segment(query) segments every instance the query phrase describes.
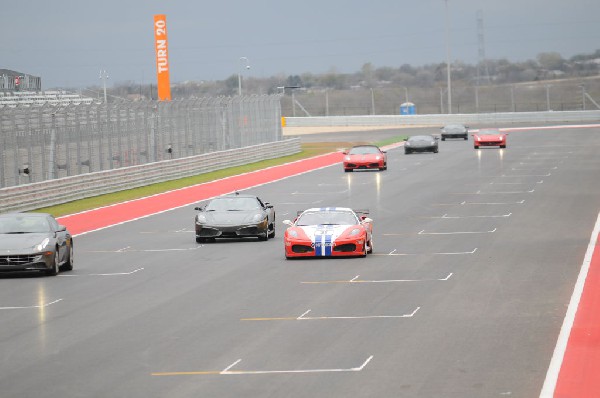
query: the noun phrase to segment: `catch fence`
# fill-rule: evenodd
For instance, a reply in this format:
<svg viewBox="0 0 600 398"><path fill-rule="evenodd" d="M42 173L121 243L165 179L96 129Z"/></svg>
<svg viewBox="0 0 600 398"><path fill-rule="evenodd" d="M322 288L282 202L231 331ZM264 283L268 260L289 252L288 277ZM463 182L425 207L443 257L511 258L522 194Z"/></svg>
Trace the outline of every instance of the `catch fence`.
<svg viewBox="0 0 600 398"><path fill-rule="evenodd" d="M207 153L245 147L282 140L280 96L274 95L205 98L165 102L147 101L81 105L0 108L0 188L15 186L65 177L199 155Z"/></svg>

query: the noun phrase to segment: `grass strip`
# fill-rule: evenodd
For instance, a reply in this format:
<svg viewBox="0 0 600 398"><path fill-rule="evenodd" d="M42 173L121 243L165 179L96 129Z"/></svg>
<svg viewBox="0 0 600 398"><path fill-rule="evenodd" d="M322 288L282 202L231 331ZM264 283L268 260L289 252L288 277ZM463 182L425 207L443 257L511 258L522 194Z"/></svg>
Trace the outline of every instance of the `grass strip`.
<svg viewBox="0 0 600 398"><path fill-rule="evenodd" d="M145 197L169 191L249 172L283 164L315 156L340 150L342 148L347 148L362 143L350 142L317 142L301 144L301 152L293 155L261 161L241 166L233 167L174 180L153 184L146 186L92 197L48 207L41 208L34 211L49 213L56 217L72 214L100 207ZM374 143L374 145L382 146L401 141L407 136L398 136Z"/></svg>

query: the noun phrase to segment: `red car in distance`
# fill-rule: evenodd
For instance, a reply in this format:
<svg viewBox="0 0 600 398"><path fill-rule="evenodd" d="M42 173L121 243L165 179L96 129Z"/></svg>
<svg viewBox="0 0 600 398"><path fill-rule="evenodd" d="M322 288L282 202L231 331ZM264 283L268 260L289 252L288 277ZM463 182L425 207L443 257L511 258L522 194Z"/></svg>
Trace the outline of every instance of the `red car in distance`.
<svg viewBox="0 0 600 398"><path fill-rule="evenodd" d="M344 172L351 172L354 170L373 170L371 169L383 170L387 170L387 156L385 151L383 151L378 147L374 145L358 145L353 147L348 151L343 152L344 156L343 163Z"/></svg>
<svg viewBox="0 0 600 398"><path fill-rule="evenodd" d="M479 131L473 135L474 141L474 149L478 149L482 146L497 146L501 148L506 148L506 140L507 134L502 132L497 129L484 129Z"/></svg>

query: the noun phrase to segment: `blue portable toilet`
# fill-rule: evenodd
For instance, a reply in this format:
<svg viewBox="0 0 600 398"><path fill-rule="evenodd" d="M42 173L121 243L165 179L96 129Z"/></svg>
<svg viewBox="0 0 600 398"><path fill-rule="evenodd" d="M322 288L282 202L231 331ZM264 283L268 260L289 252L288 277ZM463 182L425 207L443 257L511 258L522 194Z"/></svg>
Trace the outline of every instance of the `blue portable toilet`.
<svg viewBox="0 0 600 398"><path fill-rule="evenodd" d="M416 111L415 104L410 102L405 102L400 105L400 114L403 115L412 115L416 114Z"/></svg>

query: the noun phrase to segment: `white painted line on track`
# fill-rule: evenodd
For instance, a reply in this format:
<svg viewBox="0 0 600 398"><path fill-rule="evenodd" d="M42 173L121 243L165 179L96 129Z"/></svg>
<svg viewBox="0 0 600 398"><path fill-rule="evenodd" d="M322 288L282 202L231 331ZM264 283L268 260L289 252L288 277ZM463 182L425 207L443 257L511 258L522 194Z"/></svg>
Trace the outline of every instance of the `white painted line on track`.
<svg viewBox="0 0 600 398"><path fill-rule="evenodd" d="M473 254L477 251L477 247L471 251L463 252L445 252L423 253L397 253L395 249L391 251L392 252L386 254L382 253L371 253L370 256L408 256L431 255L458 255Z"/></svg>
<svg viewBox="0 0 600 398"><path fill-rule="evenodd" d="M369 319L399 318L411 318L418 312L421 307L418 307L409 314L397 315L378 315L356 316L315 316L311 317L306 315L312 311L310 309L305 312L301 315L297 317L264 317L246 318L242 318L241 321L272 321L295 320L301 321L308 320L346 320Z"/></svg>
<svg viewBox="0 0 600 398"><path fill-rule="evenodd" d="M497 215L481 215L459 216L448 216L448 214L445 214L441 216L425 216L421 218L434 219L456 219L477 218L506 218L510 217L513 213L507 213L509 214Z"/></svg>
<svg viewBox="0 0 600 398"><path fill-rule="evenodd" d="M529 185L533 183L527 182L528 183L522 182L490 182L489 185ZM544 180L540 180L540 181L534 183L538 184L542 184Z"/></svg>
<svg viewBox="0 0 600 398"><path fill-rule="evenodd" d="M296 370L283 370L249 371L234 371L230 370L234 365L230 366L225 370L220 373L223 375L237 375L278 374L303 373L316 373L339 372L353 372L362 371L367 365L375 356L372 355L364 361L360 366L352 368L342 369L344 368L332 369L318 369ZM241 360L240 359L233 364L238 364Z"/></svg>
<svg viewBox="0 0 600 398"><path fill-rule="evenodd" d="M84 250L83 253L119 253L142 252L161 252L184 251L188 251L197 250L205 245L198 245L197 247L189 248L183 248L161 249L132 249L129 245L128 247L116 250Z"/></svg>
<svg viewBox="0 0 600 398"><path fill-rule="evenodd" d="M331 192L301 192L295 191L297 192L292 192L291 195L317 195L321 196L324 194L343 194L348 192L347 188L346 190Z"/></svg>
<svg viewBox="0 0 600 398"><path fill-rule="evenodd" d="M143 268L139 268L129 272L113 273L90 274L60 274L57 276L66 277L71 277L92 276L118 276L131 275L141 271L145 269Z"/></svg>
<svg viewBox="0 0 600 398"><path fill-rule="evenodd" d="M551 173L546 173L548 174L538 174L520 175L509 175L503 174L498 177L504 178L508 178L525 177L546 177L551 176Z"/></svg>
<svg viewBox="0 0 600 398"><path fill-rule="evenodd" d="M481 190L474 192L463 192L451 193L449 194L456 195L483 195L504 194L515 194L532 193L536 190L534 189L530 189L532 190L522 191L502 191L482 192Z"/></svg>
<svg viewBox="0 0 600 398"><path fill-rule="evenodd" d="M24 309L36 309L45 308L49 306L59 302L63 300L64 299L58 299L51 302L42 304L41 305L23 306L14 306L0 307L0 310L5 310Z"/></svg>
<svg viewBox="0 0 600 398"><path fill-rule="evenodd" d="M542 389L540 394L540 398L552 398L554 393L562 365L568 342L582 295L596 245L597 238L600 233L600 214L599 212L597 218L584 258L567 310L550 363Z"/></svg>
<svg viewBox="0 0 600 398"><path fill-rule="evenodd" d="M342 372L361 372L375 356L371 355L358 367L348 368L329 368L317 369L295 370L265 370L261 371L243 370L233 371L231 369L243 360L239 359L221 371L194 371L172 372L155 372L150 374L153 376L177 376L210 375L244 375L281 374L319 373Z"/></svg>
<svg viewBox="0 0 600 398"><path fill-rule="evenodd" d="M467 234L483 234L492 233L496 232L497 228L492 229L494 230L484 231L470 231L450 232L425 232L425 230L420 231L417 235L446 235Z"/></svg>
<svg viewBox="0 0 600 398"><path fill-rule="evenodd" d="M445 278L429 279L401 279L379 280L362 280L358 279L360 275L355 276L353 279L345 281L343 280L322 281L318 281L300 282L303 284L359 284L374 283L378 284L383 283L396 283L419 282L444 281L448 281L452 277L453 273L449 273Z"/></svg>
<svg viewBox="0 0 600 398"><path fill-rule="evenodd" d="M524 204L525 200L520 200L522 201L512 202L468 202L464 201L459 203L452 203L434 204L431 206L445 206L466 205L505 205L520 204Z"/></svg>

